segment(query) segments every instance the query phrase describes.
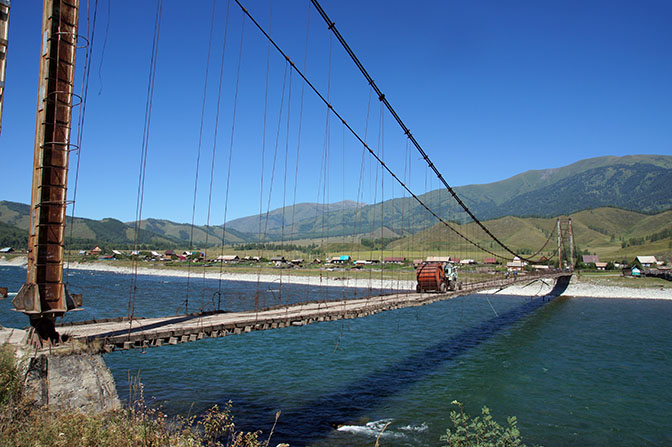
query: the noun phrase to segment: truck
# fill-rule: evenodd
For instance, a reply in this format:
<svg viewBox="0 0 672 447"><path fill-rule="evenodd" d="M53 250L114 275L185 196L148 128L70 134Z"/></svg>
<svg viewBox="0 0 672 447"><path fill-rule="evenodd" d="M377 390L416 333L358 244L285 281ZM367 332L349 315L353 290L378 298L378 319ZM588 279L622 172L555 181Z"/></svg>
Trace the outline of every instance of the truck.
<svg viewBox="0 0 672 447"><path fill-rule="evenodd" d="M458 279L458 273L456 267L449 263L424 263L418 266L416 274L417 280L416 291L420 293L430 291L444 293L448 291L461 290L463 285Z"/></svg>

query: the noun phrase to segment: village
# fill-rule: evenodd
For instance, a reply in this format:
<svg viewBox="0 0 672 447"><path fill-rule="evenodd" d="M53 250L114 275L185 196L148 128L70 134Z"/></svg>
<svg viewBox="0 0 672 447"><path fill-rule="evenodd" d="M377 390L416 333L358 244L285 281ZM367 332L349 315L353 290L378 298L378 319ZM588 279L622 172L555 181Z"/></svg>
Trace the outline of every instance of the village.
<svg viewBox="0 0 672 447"><path fill-rule="evenodd" d="M451 256L432 256L408 258L403 256L392 256L374 257L356 258L348 254L339 254L322 258L315 257L310 259L285 257L281 255L267 257L255 255L220 254L216 256L208 256L205 251L196 250L192 251L170 249L161 251L153 250L138 250L126 251L114 249L104 250L96 246L88 250L81 250L71 253L71 259L80 262L132 261L176 267L196 264L207 267L219 266L242 267L260 266L281 269L317 269L329 271L342 270L383 269L387 270L414 269L425 263L433 263L448 264L456 266L465 273L493 273L520 274L558 269L558 265L550 262L542 256L537 263L530 263L516 256L512 261L504 262L494 257L485 257L481 260ZM631 262L601 261L598 255L583 254L575 260L577 270L590 271L618 271L623 277L655 277L672 281L672 266L650 255L637 255ZM23 255L23 251L18 251L11 247L0 248L0 255Z"/></svg>

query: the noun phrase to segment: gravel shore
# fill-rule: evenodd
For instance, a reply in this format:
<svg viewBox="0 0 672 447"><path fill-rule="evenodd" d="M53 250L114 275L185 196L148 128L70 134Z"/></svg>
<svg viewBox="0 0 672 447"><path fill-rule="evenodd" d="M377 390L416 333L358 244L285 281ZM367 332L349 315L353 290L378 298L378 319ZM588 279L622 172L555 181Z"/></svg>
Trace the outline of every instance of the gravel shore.
<svg viewBox="0 0 672 447"><path fill-rule="evenodd" d="M342 278L335 278L316 276L293 276L279 274L227 273L207 272L204 277L212 279L258 282L281 282L287 284L303 284L319 286L353 287L406 290L414 290L416 281ZM635 288L600 284L581 279L574 276L571 281L569 286L562 295L576 297L645 299L661 299L672 300L672 288ZM529 283L516 284L501 290L494 289L479 292L483 294L501 294L523 296L542 296L550 292L553 287L553 282L548 280L536 280ZM133 274L133 269L129 267L120 267L104 263L75 263L70 263L69 268L77 270L102 271L123 274ZM203 277L203 271L166 270L138 267L136 272L140 275L146 275L172 277ZM10 261L0 258L0 266L22 266L26 264L25 258L15 258Z"/></svg>

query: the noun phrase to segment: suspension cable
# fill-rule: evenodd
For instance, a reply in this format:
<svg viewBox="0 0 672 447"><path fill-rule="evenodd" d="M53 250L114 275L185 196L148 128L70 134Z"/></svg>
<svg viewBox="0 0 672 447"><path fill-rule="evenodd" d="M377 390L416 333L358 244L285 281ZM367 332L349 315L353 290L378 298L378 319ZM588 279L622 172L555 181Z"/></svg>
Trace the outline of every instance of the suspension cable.
<svg viewBox="0 0 672 447"><path fill-rule="evenodd" d="M196 161L194 184L192 207L192 216L190 228L189 253L189 258L193 257L193 247L196 207L201 155L203 131L204 124L208 82L209 76L209 68L211 56L212 42L214 28L216 1L212 0L212 4L211 19L208 46L206 62L201 111ZM190 290L191 264L191 259L188 259L186 286L186 296L184 301L185 309L185 313L188 313L189 294Z"/></svg>
<svg viewBox="0 0 672 447"><path fill-rule="evenodd" d="M144 201L144 188L145 182L151 118L152 110L154 86L158 53L161 19L163 0L157 0L152 48L152 52L150 60L150 64L145 113L141 151L140 168L138 184L134 241L134 251L137 251L141 229L142 210ZM135 298L137 286L138 267L137 256L133 263L133 276L129 300L129 331L133 320L135 308Z"/></svg>
<svg viewBox="0 0 672 447"><path fill-rule="evenodd" d="M384 93L381 91L340 33L317 0L310 0L327 24L329 30L331 30L367 81L377 94L379 99L385 106L400 126L404 133L413 144L435 175L456 201L469 216L475 222L498 244L508 252L515 256L521 257L497 238L471 211L464 203L445 179L407 127L387 99ZM464 240L470 240L467 236ZM528 258L520 258L529 261Z"/></svg>
<svg viewBox="0 0 672 447"><path fill-rule="evenodd" d="M351 133L366 149L377 162L424 208L435 218L464 240L485 252L497 257L504 259L511 260L511 259L495 253L483 247L470 239L455 228L448 222L431 209L423 200L410 190L410 189L383 161L345 120L322 94L307 78L303 73L294 63L241 3L240 0L234 0L251 21L259 30L279 53L289 62L291 66L318 97L345 126ZM517 255L509 250L512 254Z"/></svg>
<svg viewBox="0 0 672 447"><path fill-rule="evenodd" d="M240 75L241 71L243 48L244 35L245 17L243 16L241 26L240 44L239 51L235 87L232 116L231 134L230 139L226 186L225 195L225 203L222 230L222 241L221 254L224 255L224 246L226 235L226 228L231 175L232 157L234 146L234 140L237 111ZM218 285L218 294L221 298L222 285L223 258L220 264L220 275Z"/></svg>
<svg viewBox="0 0 672 447"><path fill-rule="evenodd" d="M93 22L89 31L89 10L87 2L87 37L89 41L85 54L84 74L82 78L82 83L80 89L82 93L82 99L81 106L78 111L78 122L77 126L76 147L77 160L75 172L75 176L69 232L68 245L72 244L75 216L75 212L81 156L81 148L83 135L90 76L91 62L91 55L93 51L98 7L98 0L94 5ZM65 284L69 285L69 275L71 256L69 252L67 259L67 266Z"/></svg>
<svg viewBox="0 0 672 447"><path fill-rule="evenodd" d="M215 119L213 134L213 139L211 163L209 188L206 225L205 244L205 250L207 250L209 242L212 202L212 198L216 158L217 141L220 112L222 87L224 75L224 66L227 43L230 6L230 2L227 2L227 7L225 19L224 36L222 45L220 67ZM206 270L207 261L203 266L202 284L201 311L203 313L205 302ZM213 6L213 17L214 15L214 4Z"/></svg>

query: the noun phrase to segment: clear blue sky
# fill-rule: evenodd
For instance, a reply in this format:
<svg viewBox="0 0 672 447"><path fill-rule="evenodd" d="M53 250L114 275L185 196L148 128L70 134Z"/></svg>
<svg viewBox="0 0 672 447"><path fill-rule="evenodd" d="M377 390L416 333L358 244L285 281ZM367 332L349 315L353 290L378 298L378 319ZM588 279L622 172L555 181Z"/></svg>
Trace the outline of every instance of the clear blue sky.
<svg viewBox="0 0 672 447"><path fill-rule="evenodd" d="M527 170L560 167L585 158L607 155L672 154L672 1L398 1L324 0L322 5L426 151L453 186L497 181ZM78 187L77 216L93 218L114 217L128 222L134 218L155 2L99 0ZM198 140L212 2L164 1L149 147L143 217L164 218L179 222L191 222ZM1 199L29 203L40 41L41 1L12 1L3 123L0 137ZM303 67L308 10L310 17L307 75L326 96L328 84L332 103L363 136L365 131L369 88L334 39L329 63L330 38L325 25L307 0L274 1L271 13L269 1L244 1L252 13L267 29L272 16L271 33L299 67ZM246 20L235 131L228 219L256 214L259 210L267 44L250 22ZM302 126L297 202L355 200L360 182L361 149L332 117L328 134L325 130L325 108L306 90ZM235 80L242 24L241 9L231 4L214 173L211 225L223 220ZM227 1L217 1L196 209L196 223L206 223L218 83ZM286 133L288 82L286 86L270 208L292 204L301 84L293 76L289 140ZM272 51L270 65L262 211L267 207L283 87L284 61ZM388 115L384 115L384 158L419 193L438 186L436 181L425 183L425 169L414 152L406 163L405 141ZM374 190L375 171L366 160L359 199L368 203L403 195L389 178ZM374 98L370 110L367 141L380 152L380 105ZM325 133L328 137L328 188L321 188ZM86 2L82 2L80 33L86 34ZM80 76L84 52L79 52Z"/></svg>

